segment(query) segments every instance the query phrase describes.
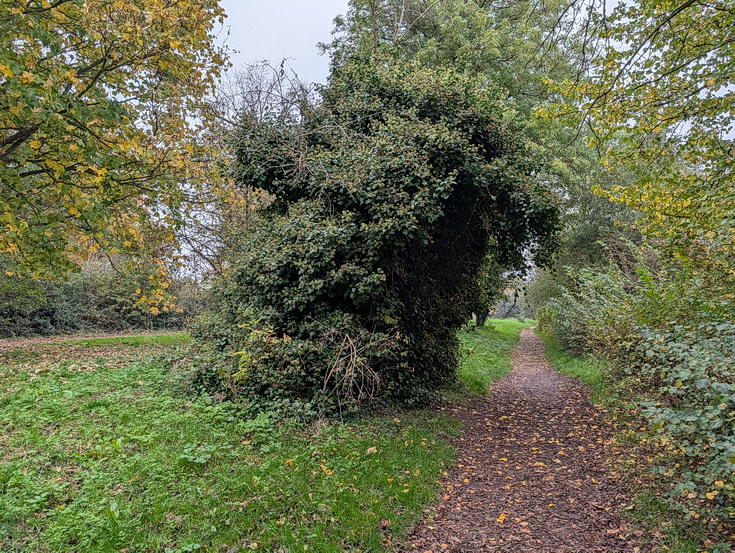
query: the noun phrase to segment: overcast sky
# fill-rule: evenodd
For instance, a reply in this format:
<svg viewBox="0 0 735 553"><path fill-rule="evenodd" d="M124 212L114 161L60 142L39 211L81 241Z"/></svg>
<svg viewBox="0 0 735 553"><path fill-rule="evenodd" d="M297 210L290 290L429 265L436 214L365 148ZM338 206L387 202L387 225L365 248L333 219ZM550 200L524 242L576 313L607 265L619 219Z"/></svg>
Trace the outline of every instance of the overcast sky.
<svg viewBox="0 0 735 553"><path fill-rule="evenodd" d="M328 57L319 55L316 43L330 41L333 19L339 14L345 14L349 0L221 0L220 4L229 15L224 25L231 31L226 44L240 52L231 56L232 66L237 67L265 59L278 63L282 58L291 58L289 63L303 81L325 82L328 72Z"/></svg>

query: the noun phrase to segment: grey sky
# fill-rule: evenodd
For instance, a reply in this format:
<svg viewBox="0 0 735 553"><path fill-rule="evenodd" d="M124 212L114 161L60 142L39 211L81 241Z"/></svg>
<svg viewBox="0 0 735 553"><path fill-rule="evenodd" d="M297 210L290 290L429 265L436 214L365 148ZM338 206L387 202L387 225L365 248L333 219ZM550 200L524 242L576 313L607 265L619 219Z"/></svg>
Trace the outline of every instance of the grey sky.
<svg viewBox="0 0 735 553"><path fill-rule="evenodd" d="M225 25L231 29L227 44L240 52L230 57L234 67L266 59L277 62L284 58L291 58L290 65L304 81L325 82L328 72L328 57L319 55L316 44L330 40L333 20L338 14L345 14L349 0L221 0L220 3L228 15Z"/></svg>

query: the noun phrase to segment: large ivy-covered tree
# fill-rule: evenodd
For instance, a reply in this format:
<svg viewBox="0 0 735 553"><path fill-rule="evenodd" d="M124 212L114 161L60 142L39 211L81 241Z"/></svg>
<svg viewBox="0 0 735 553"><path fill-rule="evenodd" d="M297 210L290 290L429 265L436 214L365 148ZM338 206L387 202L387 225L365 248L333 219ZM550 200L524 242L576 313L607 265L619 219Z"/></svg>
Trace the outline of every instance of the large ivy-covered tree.
<svg viewBox="0 0 735 553"><path fill-rule="evenodd" d="M162 257L164 247L173 245L173 229L186 193L194 190L200 174L197 159L196 125L203 120L200 108L225 63L224 51L215 44L214 35L225 14L216 0L5 0L0 3L0 137L0 251L15 267L13 271L39 276L56 275L76 266L90 250Z"/></svg>
<svg viewBox="0 0 735 553"><path fill-rule="evenodd" d="M582 21L589 11L589 6L582 2L554 1L541 3L525 0L510 3L493 0L350 0L347 15L336 19L332 42L323 46L332 54L335 63L357 52L388 51L407 60L415 60L432 67L446 67L468 75L480 75L498 89L507 109L514 112L527 151L543 162L540 178L547 179L557 192L562 204L564 235L559 249L558 264L568 264L569 246L585 257L602 259L599 241L620 232L614 228L615 217L630 211L590 192L593 186L619 184L631 181L630 173L620 169L612 173L601 167L598 152L587 143L592 134L566 118L554 116L549 108L563 97L554 83L578 81L586 72L590 57L595 51L591 43L592 28ZM489 279L488 286L499 285L499 280ZM490 297L500 290L489 289Z"/></svg>
<svg viewBox="0 0 735 553"><path fill-rule="evenodd" d="M542 259L553 244L557 213L546 185L533 178L533 171L494 91L474 78L449 70L433 70L393 59L352 58L334 69L320 105L307 110L300 122L270 124L245 118L234 140L237 155L236 178L243 185L260 187L275 197L234 262L230 280L222 284L222 311L197 330L202 341L237 356L220 367L235 391L257 406L262 401L330 408L385 393L412 402L452 379L457 363L456 329L466 322L478 298L477 280L488 255L507 267L521 268L533 254Z"/></svg>

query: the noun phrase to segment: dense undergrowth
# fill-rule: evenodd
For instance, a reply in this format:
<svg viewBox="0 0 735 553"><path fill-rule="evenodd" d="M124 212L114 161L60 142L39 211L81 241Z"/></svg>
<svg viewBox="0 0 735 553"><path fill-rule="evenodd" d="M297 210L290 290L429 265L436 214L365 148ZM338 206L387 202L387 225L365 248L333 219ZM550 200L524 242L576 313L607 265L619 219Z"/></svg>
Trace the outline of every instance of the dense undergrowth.
<svg viewBox="0 0 735 553"><path fill-rule="evenodd" d="M40 280L14 275L5 259L0 257L0 338L24 336L48 336L84 332L117 332L146 329L151 330L182 329L188 320L201 312L205 302L201 287L192 279L173 279L166 293L172 293L177 297L175 307L155 306L154 311L141 299L150 294L151 281L145 271L119 262L122 267L114 266L107 261L91 261L84 263L82 269L62 280Z"/></svg>
<svg viewBox="0 0 735 553"><path fill-rule="evenodd" d="M706 276L688 273L680 267L647 266L640 261L635 273L627 275L615 270L600 271L584 270L575 274L571 285L561 288L560 294L539 311L541 329L555 336L566 350L591 353L607 361L603 371L607 378L617 382L615 389L643 428L635 433L656 451L648 464L663 492L655 501L675 511L684 528L699 528L699 535L705 536L698 545L711 551L730 551L733 545L735 532L735 329L728 297ZM598 387L604 385L597 375Z"/></svg>
<svg viewBox="0 0 735 553"><path fill-rule="evenodd" d="M440 409L379 412L342 422L321 420L308 424L274 419L268 412L247 420L234 404L204 395L192 400L185 377L169 361L180 353L148 352L146 346L169 347L186 339L176 334L175 338L151 337L144 341L84 340L48 344L45 349L4 351L0 357L0 395L2 462L0 469L0 551L45 553L168 552L247 550L295 552L390 551L410 530L427 506L436 500L441 475L453 459L447 438L457 432L458 422ZM473 349L466 354L462 374L473 390L508 371L510 349L519 337L520 323L492 321L493 327L462 334L461 339ZM500 346L501 353L493 354L490 347Z"/></svg>

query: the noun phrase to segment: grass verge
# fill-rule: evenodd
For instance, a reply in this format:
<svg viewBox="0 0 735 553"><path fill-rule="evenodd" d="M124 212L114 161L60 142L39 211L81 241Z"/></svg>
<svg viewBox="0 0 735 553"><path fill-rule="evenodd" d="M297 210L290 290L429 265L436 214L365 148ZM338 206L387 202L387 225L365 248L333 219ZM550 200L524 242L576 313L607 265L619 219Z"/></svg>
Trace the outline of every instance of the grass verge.
<svg viewBox="0 0 735 553"><path fill-rule="evenodd" d="M321 552L388 551L408 533L424 508L438 497L437 480L453 456L445 436L457 430L454 419L427 411L368 418L343 425L327 423L305 426L275 424L266 414L252 420L243 420L231 404L187 397L165 363L152 357L131 361L98 358L81 364L68 359L40 368L3 361L0 370L0 551L31 553L119 553L215 551Z"/></svg>
<svg viewBox="0 0 735 553"><path fill-rule="evenodd" d="M576 357L562 350L554 338L542 332L536 334L544 341L546 348L546 357L550 365L563 374L581 379L590 391L590 398L593 403L609 406L615 403L617 398L617 392L608 380L606 380L607 371L605 362L590 356Z"/></svg>
<svg viewBox="0 0 735 553"><path fill-rule="evenodd" d="M534 321L520 322L515 319L489 319L484 327L464 330L458 334L461 344L462 360L458 374L460 380L471 394L477 396L485 395L492 383L509 374L512 370L511 351L518 341L522 329L531 327Z"/></svg>

